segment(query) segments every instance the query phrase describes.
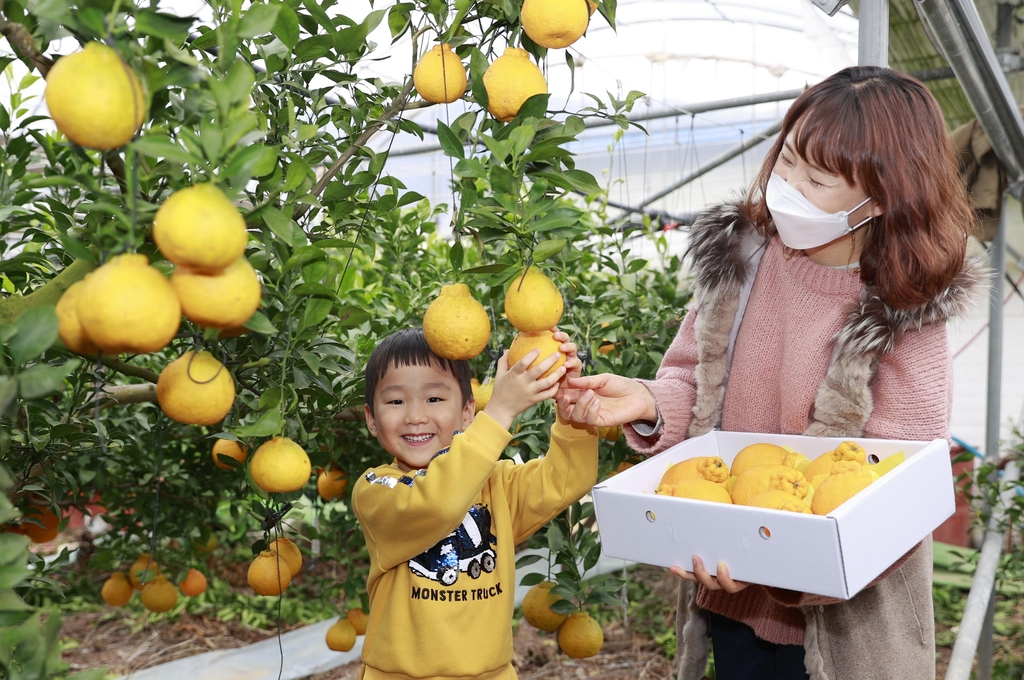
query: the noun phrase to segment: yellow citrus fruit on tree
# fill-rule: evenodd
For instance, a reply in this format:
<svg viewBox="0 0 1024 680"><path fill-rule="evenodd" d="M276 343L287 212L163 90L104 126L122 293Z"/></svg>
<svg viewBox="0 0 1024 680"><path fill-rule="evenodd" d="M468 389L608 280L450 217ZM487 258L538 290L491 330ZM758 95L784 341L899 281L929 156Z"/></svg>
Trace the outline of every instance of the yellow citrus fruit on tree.
<svg viewBox="0 0 1024 680"><path fill-rule="evenodd" d="M291 573L287 561L275 551L266 550L256 556L247 571L247 580L249 584L258 595L273 596L279 595L287 588L291 581Z"/></svg>
<svg viewBox="0 0 1024 680"><path fill-rule="evenodd" d="M719 456L702 456L684 460L671 466L663 475L660 484L669 485L685 480L694 479L701 479L718 483L724 483L729 478L729 468Z"/></svg>
<svg viewBox="0 0 1024 680"><path fill-rule="evenodd" d="M152 235L162 254L174 264L205 273L216 273L228 267L243 255L248 237L244 220L240 212L219 188L209 183L202 183L175 192L161 205L154 219Z"/></svg>
<svg viewBox="0 0 1024 680"><path fill-rule="evenodd" d="M559 357L553 366L540 377L547 377L565 363L566 356L559 349L561 343L554 339L551 331L546 330L537 332L521 332L516 335L508 351L508 361L510 369L514 365L528 353L534 349L540 349L540 354L531 366L541 362L552 354L558 353Z"/></svg>
<svg viewBox="0 0 1024 680"><path fill-rule="evenodd" d="M568 615L555 612L550 608L554 603L563 599L561 596L550 594L556 583L545 581L532 586L525 596L521 605L523 616L530 625L540 630L547 631L554 631L566 621Z"/></svg>
<svg viewBox="0 0 1024 680"><path fill-rule="evenodd" d="M486 346L490 338L491 331L489 318L482 304L474 298L465 284L454 284L443 286L438 297L430 304L423 318L423 330L426 341L433 352L441 357L452 360L471 359L480 354Z"/></svg>
<svg viewBox="0 0 1024 680"><path fill-rule="evenodd" d="M219 543L217 536L215 534L211 533L205 543L198 539L193 540L193 546L198 552L205 553L211 553L216 549Z"/></svg>
<svg viewBox="0 0 1024 680"><path fill-rule="evenodd" d="M615 425L617 426L603 427L598 427L598 437L607 441L614 442L621 438L623 430L621 425Z"/></svg>
<svg viewBox="0 0 1024 680"><path fill-rule="evenodd" d="M753 498L767 491L775 490L783 491L800 499L804 499L810 491L810 484L802 473L786 465L762 465L748 470L737 477L732 489L732 500L735 504L748 505Z"/></svg>
<svg viewBox="0 0 1024 680"><path fill-rule="evenodd" d="M368 622L368 615L360 608L350 609L347 613L346 618L352 625L358 635L363 635L365 634Z"/></svg>
<svg viewBox="0 0 1024 680"><path fill-rule="evenodd" d="M201 572L194 568L190 568L185 579L181 582L180 587L182 594L189 597L194 597L199 595L206 591L208 585L207 578Z"/></svg>
<svg viewBox="0 0 1024 680"><path fill-rule="evenodd" d="M832 472L818 485L811 503L811 511L817 515L826 515L834 510L858 493L869 486L877 477L866 467L854 461L837 461L832 467Z"/></svg>
<svg viewBox="0 0 1024 680"><path fill-rule="evenodd" d="M250 318L260 304L262 293L260 283L253 268L242 256L218 274L205 274L183 266L176 268L171 277L171 283L181 304L182 313L191 321L204 328L232 329L240 327Z"/></svg>
<svg viewBox="0 0 1024 680"><path fill-rule="evenodd" d="M729 492L720 484L703 479L686 479L670 484L661 484L655 492L664 495L670 495L676 497L732 504Z"/></svg>
<svg viewBox="0 0 1024 680"><path fill-rule="evenodd" d="M144 607L151 612L162 613L171 610L177 602L177 588L165 577L160 574L142 588L141 600Z"/></svg>
<svg viewBox="0 0 1024 680"><path fill-rule="evenodd" d="M547 84L541 71L532 61L528 52L520 48L507 47L503 54L490 65L483 75L483 82L488 98L488 110L494 117L503 122L509 122L517 115L522 104L532 96L547 93Z"/></svg>
<svg viewBox="0 0 1024 680"><path fill-rule="evenodd" d="M351 622L346 619L340 619L328 629L325 639L328 648L334 651L343 652L349 651L354 647L357 635L357 631Z"/></svg>
<svg viewBox="0 0 1024 680"><path fill-rule="evenodd" d="M803 472L807 478L813 480L816 476L830 474L834 463L841 461L852 461L863 465L867 463L867 453L858 443L851 441L842 442L834 451L824 453L813 460Z"/></svg>
<svg viewBox="0 0 1024 680"><path fill-rule="evenodd" d="M112 606L123 606L129 602L133 593L133 588L123 572L115 572L104 582L101 593L102 598L107 605Z"/></svg>
<svg viewBox="0 0 1024 680"><path fill-rule="evenodd" d="M220 421L226 416L234 402L236 393L234 381L228 369L208 352L204 351L197 353L189 351L170 363L161 371L157 385L157 399L164 413L175 421L186 424L211 425Z"/></svg>
<svg viewBox="0 0 1024 680"><path fill-rule="evenodd" d="M59 336L62 342L73 352L80 354L94 355L100 352L99 347L85 333L78 315L78 303L81 293L84 288L84 281L77 281L66 289L56 305L56 312L59 323Z"/></svg>
<svg viewBox="0 0 1024 680"><path fill-rule="evenodd" d="M83 147L105 151L123 146L130 141L146 117L145 98L140 82L132 70L113 49L99 42L90 42L83 50L57 60L47 75L45 97L50 114L59 130L71 141Z"/></svg>
<svg viewBox="0 0 1024 680"><path fill-rule="evenodd" d="M436 45L421 58L415 67L413 76L415 88L422 98L433 103L451 103L462 97L467 88L467 77L465 69L461 61L448 44Z"/></svg>
<svg viewBox="0 0 1024 680"><path fill-rule="evenodd" d="M747 446L738 453L734 459L731 468L731 475L738 477L751 468L768 465L784 465L802 471L809 462L807 458L801 454L788 450L783 447L767 443L758 443Z"/></svg>
<svg viewBox="0 0 1024 680"><path fill-rule="evenodd" d="M279 537L270 543L268 549L278 553L284 558L288 566L291 577L295 577L300 573L303 561L301 552L297 545L287 537Z"/></svg>
<svg viewBox="0 0 1024 680"><path fill-rule="evenodd" d="M334 468L327 470L321 470L318 475L317 480L317 489L320 496L324 501L330 501L343 495L348 483L348 476L344 471Z"/></svg>
<svg viewBox="0 0 1024 680"><path fill-rule="evenodd" d="M481 385L473 390L473 394L475 399L475 409L476 413L482 412L490 400L493 392L493 382L489 382Z"/></svg>
<svg viewBox="0 0 1024 680"><path fill-rule="evenodd" d="M585 32L588 26L591 13L586 0L524 0L520 14L522 27L531 40L541 46L551 49L564 48L576 42Z"/></svg>
<svg viewBox="0 0 1024 680"><path fill-rule="evenodd" d="M250 473L257 486L270 493L286 493L301 489L309 479L312 470L310 460L305 450L289 438L277 436L271 439L260 446L253 455L250 465Z"/></svg>
<svg viewBox="0 0 1024 680"><path fill-rule="evenodd" d="M537 268L531 266L528 270L512 279L505 294L504 303L504 311L510 323L520 332L534 332L548 330L556 326L562 316L564 307L562 295L552 280Z"/></svg>
<svg viewBox="0 0 1024 680"><path fill-rule="evenodd" d="M145 353L158 351L166 346L177 332L180 324L181 312L179 301L166 277L158 270L151 266L146 256L138 254L124 254L115 256L84 279L77 307L78 316L84 333L98 346L110 353Z"/></svg>
<svg viewBox="0 0 1024 680"><path fill-rule="evenodd" d="M562 625L558 634L559 647L568 656L572 658L586 658L596 655L600 650L604 641L603 631L600 625L588 614L584 612L574 612Z"/></svg>
<svg viewBox="0 0 1024 680"><path fill-rule="evenodd" d="M161 574L160 568L156 561L151 560L148 553L142 553L129 569L128 577L133 589L141 591L144 585Z"/></svg>
<svg viewBox="0 0 1024 680"><path fill-rule="evenodd" d="M776 490L771 490L756 496L747 503L748 506L811 514L811 507L806 501L784 491Z"/></svg>
<svg viewBox="0 0 1024 680"><path fill-rule="evenodd" d="M42 506L32 506L34 511L26 512L23 519L30 519L40 522L42 526L33 522L23 521L20 526L21 533L29 537L33 543L39 544L53 541L59 534L60 517L48 507Z"/></svg>
<svg viewBox="0 0 1024 680"><path fill-rule="evenodd" d="M243 466L247 458L247 448L240 442L224 439L218 439L215 443L212 449L212 455L215 465L222 469L233 469L232 465L222 462L218 456L224 456L233 459Z"/></svg>

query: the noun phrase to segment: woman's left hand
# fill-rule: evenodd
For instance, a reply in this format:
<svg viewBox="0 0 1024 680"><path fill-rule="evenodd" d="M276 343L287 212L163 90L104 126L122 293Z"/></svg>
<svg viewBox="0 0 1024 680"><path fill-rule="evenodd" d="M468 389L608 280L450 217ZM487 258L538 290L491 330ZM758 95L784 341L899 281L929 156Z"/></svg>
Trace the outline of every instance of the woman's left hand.
<svg viewBox="0 0 1024 680"><path fill-rule="evenodd" d="M711 591L723 590L728 593L734 594L748 587L749 583L734 580L730 578L727 567L722 561L717 564L717 576L712 576L706 569L700 557L693 555L693 572L689 572L678 566L671 566L670 571L685 580L699 583Z"/></svg>

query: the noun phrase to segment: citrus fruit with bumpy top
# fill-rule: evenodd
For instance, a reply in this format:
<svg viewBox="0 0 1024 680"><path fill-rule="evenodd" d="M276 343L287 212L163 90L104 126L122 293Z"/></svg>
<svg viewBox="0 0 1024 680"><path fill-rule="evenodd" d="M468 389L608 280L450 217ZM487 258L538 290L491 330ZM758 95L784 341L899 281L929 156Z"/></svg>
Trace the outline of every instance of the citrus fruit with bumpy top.
<svg viewBox="0 0 1024 680"><path fill-rule="evenodd" d="M415 88L423 99L435 103L451 103L458 100L465 93L467 85L467 77L465 69L461 61L448 44L436 45L421 58L414 69L413 79Z"/></svg>
<svg viewBox="0 0 1024 680"><path fill-rule="evenodd" d="M729 478L729 468L719 456L700 456L681 461L671 466L664 474L660 482L661 485L670 485L687 479L701 479L722 484Z"/></svg>
<svg viewBox="0 0 1024 680"><path fill-rule="evenodd" d="M266 550L256 556L247 571L247 580L249 584L258 595L273 596L279 595L287 588L291 581L291 573L287 561L275 551Z"/></svg>
<svg viewBox="0 0 1024 680"><path fill-rule="evenodd" d="M807 514L811 514L811 507L806 501L784 491L776 490L771 490L756 496L745 505L752 507L757 507L795 512Z"/></svg>
<svg viewBox="0 0 1024 680"><path fill-rule="evenodd" d="M568 618L568 614L561 614L551 610L551 605L563 598L550 592L556 584L549 581L545 581L532 586L523 599L521 607L523 615L527 622L537 629L550 632L556 630Z"/></svg>
<svg viewBox="0 0 1024 680"><path fill-rule="evenodd" d="M878 477L870 472L866 467L854 461L838 461L833 464L831 473L818 485L811 503L811 509L814 515L826 515L840 506L852 497L870 485Z"/></svg>
<svg viewBox="0 0 1024 680"><path fill-rule="evenodd" d="M756 443L746 447L739 452L734 459L731 468L731 475L738 477L751 468L768 465L785 465L791 468L799 470L809 462L802 454L790 451L783 447L767 443Z"/></svg>
<svg viewBox="0 0 1024 680"><path fill-rule="evenodd" d="M194 568L190 568L185 579L181 582L180 587L181 593L188 597L194 597L199 595L206 591L208 585L207 578L201 572Z"/></svg>
<svg viewBox="0 0 1024 680"><path fill-rule="evenodd" d="M287 537L279 537L269 544L268 549L278 553L284 558L288 566L291 577L295 577L300 573L303 561L301 552L296 544Z"/></svg>
<svg viewBox="0 0 1024 680"><path fill-rule="evenodd" d="M148 610L155 613L162 613L171 610L177 602L177 588L165 577L160 574L142 588L141 599L143 606Z"/></svg>
<svg viewBox="0 0 1024 680"><path fill-rule="evenodd" d="M140 83L133 71L112 48L98 42L90 42L83 50L57 60L46 76L45 98L50 114L59 130L71 141L83 147L105 151L123 146L130 141L145 119L145 97Z"/></svg>
<svg viewBox="0 0 1024 680"><path fill-rule="evenodd" d="M318 475L317 480L317 489L320 496L324 501L330 501L342 496L348 484L348 476L344 471L334 468L327 470L321 470Z"/></svg>
<svg viewBox="0 0 1024 680"><path fill-rule="evenodd" d="M340 652L345 652L350 650L354 647L357 635L357 631L351 622L346 619L340 619L328 629L325 637L325 641L329 649Z"/></svg>
<svg viewBox="0 0 1024 680"><path fill-rule="evenodd" d="M732 490L732 499L734 504L747 505L755 497L767 491L776 490L783 491L801 499L805 498L810 490L810 484L803 474L786 465L762 465L748 470L737 477Z"/></svg>
<svg viewBox="0 0 1024 680"><path fill-rule="evenodd" d="M262 295L260 283L253 268L245 258L241 257L218 274L205 274L184 266L177 267L173 273L170 280L181 304L182 313L191 321L202 327L224 329L241 327L249 319L259 306Z"/></svg>
<svg viewBox="0 0 1024 680"><path fill-rule="evenodd" d="M559 353L559 358L552 367L545 372L541 377L547 377L565 363L566 357L559 349L561 343L553 338L553 333L548 330L536 332L521 332L516 335L508 351L508 363L511 368L528 353L534 349L540 349L540 355L530 366L536 365L555 353Z"/></svg>
<svg viewBox="0 0 1024 680"><path fill-rule="evenodd" d="M586 658L596 655L600 650L604 641L603 629L589 614L582 612L574 612L561 627L558 634L559 647L568 656L572 658Z"/></svg>
<svg viewBox="0 0 1024 680"><path fill-rule="evenodd" d="M547 85L542 72L531 60L528 52L519 48L507 47L503 54L488 67L483 76L483 83L488 96L488 110L494 117L503 122L509 122L516 116L523 103L532 96L547 93Z"/></svg>
<svg viewBox="0 0 1024 680"><path fill-rule="evenodd" d="M85 282L80 280L68 287L56 304L56 312L59 323L59 338L74 353L92 355L99 353L100 349L92 341L83 330L78 314L78 303Z"/></svg>
<svg viewBox="0 0 1024 680"><path fill-rule="evenodd" d="M110 606L123 606L129 602L134 590L123 572L114 572L103 584L101 592L101 596L105 603Z"/></svg>
<svg viewBox="0 0 1024 680"><path fill-rule="evenodd" d="M189 267L194 270L210 274L220 272L243 256L248 237L245 222L240 212L219 188L210 183L203 183L177 191L162 204L155 216L152 229L153 238L163 255L176 265Z"/></svg>
<svg viewBox="0 0 1024 680"><path fill-rule="evenodd" d="M564 306L562 295L553 281L536 267L531 267L522 274L517 275L510 283L505 293L504 310L509 322L518 330L524 332L534 332L548 330L556 326L563 314Z"/></svg>
<svg viewBox="0 0 1024 680"><path fill-rule="evenodd" d="M77 307L82 329L95 345L112 354L125 352L145 353L158 351L166 346L178 331L181 315L180 304L168 280L161 272L150 265L147 256L138 254L125 254L112 257L84 280Z"/></svg>
<svg viewBox="0 0 1024 680"><path fill-rule="evenodd" d="M236 396L234 382L229 371L207 351L198 352L188 351L165 367L161 372L157 384L157 399L162 409L167 416L180 423L202 425L211 425L224 419L233 404Z"/></svg>
<svg viewBox="0 0 1024 680"><path fill-rule="evenodd" d="M423 318L423 334L430 348L438 356L452 360L471 359L480 354L488 343L491 333L490 322L486 312L481 303L474 298L465 284L453 284L443 286L438 297L430 304Z"/></svg>
<svg viewBox="0 0 1024 680"><path fill-rule="evenodd" d="M33 506L37 512L26 512L23 519L32 519L41 523L42 527L34 522L23 521L21 525L21 533L29 537L33 543L39 544L53 541L59 534L60 517L48 507Z"/></svg>
<svg viewBox="0 0 1024 680"><path fill-rule="evenodd" d="M368 622L368 615L360 608L350 609L347 613L346 618L352 625L358 635L363 635L365 634Z"/></svg>
<svg viewBox="0 0 1024 680"><path fill-rule="evenodd" d="M484 410L487 404L490 400L493 393L493 382L489 382L481 385L473 390L475 401L475 412L479 413Z"/></svg>
<svg viewBox="0 0 1024 680"><path fill-rule="evenodd" d="M813 460L804 471L805 476L812 481L817 475L829 475L834 464L840 461L852 461L863 465L867 463L867 453L858 443L851 441L845 441L838 446L833 451L824 453Z"/></svg>
<svg viewBox="0 0 1024 680"><path fill-rule="evenodd" d="M525 0L522 5L520 16L522 26L527 35L538 45L551 49L564 48L576 42L585 32L589 24L590 12L586 0Z"/></svg>
<svg viewBox="0 0 1024 680"><path fill-rule="evenodd" d="M141 591L144 585L155 578L156 576L161 575L160 566L153 560L151 560L148 553L142 553L130 567L128 573L128 577L133 589Z"/></svg>
<svg viewBox="0 0 1024 680"><path fill-rule="evenodd" d="M658 487L656 493L675 497L731 504L733 502L728 491L721 484L702 479L686 479L670 484L663 484Z"/></svg>
<svg viewBox="0 0 1024 680"><path fill-rule="evenodd" d="M277 436L271 439L260 446L253 455L250 465L250 473L257 486L270 493L285 493L299 490L308 482L311 472L311 464L307 453L297 444L289 438Z"/></svg>
<svg viewBox="0 0 1024 680"><path fill-rule="evenodd" d="M215 465L220 468L230 470L233 466L220 460L219 456L222 456L233 459L243 466L247 458L247 448L240 442L224 439L218 439L213 446L212 451L212 455Z"/></svg>

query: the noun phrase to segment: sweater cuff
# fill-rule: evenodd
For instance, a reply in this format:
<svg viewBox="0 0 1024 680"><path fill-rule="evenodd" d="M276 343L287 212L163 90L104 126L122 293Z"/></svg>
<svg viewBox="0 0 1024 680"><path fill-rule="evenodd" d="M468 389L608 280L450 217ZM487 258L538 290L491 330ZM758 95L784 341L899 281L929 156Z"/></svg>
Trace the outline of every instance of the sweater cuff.
<svg viewBox="0 0 1024 680"><path fill-rule="evenodd" d="M552 428L552 435L557 435L568 439L577 438L584 438L596 434L596 428L586 424L572 422L563 420L560 415L556 415L556 421Z"/></svg>

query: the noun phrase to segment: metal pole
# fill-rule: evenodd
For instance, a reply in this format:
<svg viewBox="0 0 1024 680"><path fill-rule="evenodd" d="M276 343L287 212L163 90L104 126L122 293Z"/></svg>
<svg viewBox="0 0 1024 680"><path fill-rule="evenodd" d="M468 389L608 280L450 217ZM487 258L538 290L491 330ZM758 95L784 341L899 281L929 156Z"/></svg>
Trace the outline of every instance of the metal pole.
<svg viewBox="0 0 1024 680"><path fill-rule="evenodd" d="M888 0L861 0L858 13L858 65L888 67L888 58L889 12Z"/></svg>

